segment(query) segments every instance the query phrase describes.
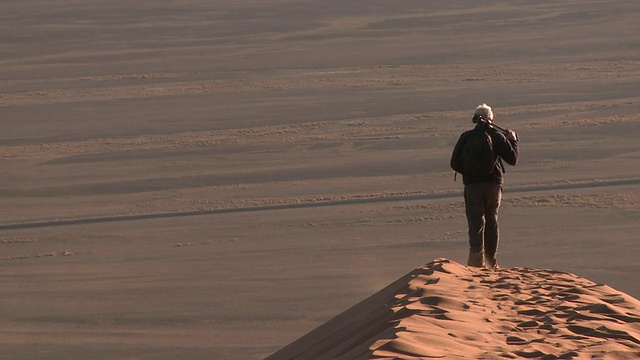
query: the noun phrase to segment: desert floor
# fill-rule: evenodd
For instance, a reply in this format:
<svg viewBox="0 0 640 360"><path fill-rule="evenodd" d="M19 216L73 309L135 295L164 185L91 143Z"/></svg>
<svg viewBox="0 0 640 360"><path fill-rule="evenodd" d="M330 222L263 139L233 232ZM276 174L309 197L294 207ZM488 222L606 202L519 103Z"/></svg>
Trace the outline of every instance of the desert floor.
<svg viewBox="0 0 640 360"><path fill-rule="evenodd" d="M640 160L640 4L636 0L542 3L531 0L514 2L434 1L150 1L29 1L2 2L0 15L0 359L262 359L419 266L440 257L466 262L467 244L461 182L448 167L451 150L460 133L470 127L473 108L484 101L494 107L497 124L519 131L521 152L520 165L507 169L501 220L500 265L564 270L639 298Z"/></svg>

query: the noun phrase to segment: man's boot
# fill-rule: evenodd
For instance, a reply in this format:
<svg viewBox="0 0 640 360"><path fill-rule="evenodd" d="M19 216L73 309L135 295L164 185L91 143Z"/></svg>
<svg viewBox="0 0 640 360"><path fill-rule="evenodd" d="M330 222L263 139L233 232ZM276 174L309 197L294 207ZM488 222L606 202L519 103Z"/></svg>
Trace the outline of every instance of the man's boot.
<svg viewBox="0 0 640 360"><path fill-rule="evenodd" d="M495 257L496 256L492 256L485 254L484 260L486 269L495 270L499 269L499 266Z"/></svg>
<svg viewBox="0 0 640 360"><path fill-rule="evenodd" d="M482 252L476 252L470 249L468 261L467 265L469 266L478 267L484 267L484 253Z"/></svg>

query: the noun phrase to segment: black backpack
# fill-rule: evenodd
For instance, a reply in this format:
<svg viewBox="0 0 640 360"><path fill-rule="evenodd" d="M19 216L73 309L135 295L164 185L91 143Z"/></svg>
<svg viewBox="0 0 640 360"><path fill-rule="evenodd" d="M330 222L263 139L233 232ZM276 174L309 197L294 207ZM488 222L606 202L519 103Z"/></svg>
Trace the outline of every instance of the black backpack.
<svg viewBox="0 0 640 360"><path fill-rule="evenodd" d="M495 170L498 163L498 158L494 152L492 138L485 129L479 127L467 132L462 135L452 157L451 166L454 170L462 174L467 175L486 176L492 174Z"/></svg>

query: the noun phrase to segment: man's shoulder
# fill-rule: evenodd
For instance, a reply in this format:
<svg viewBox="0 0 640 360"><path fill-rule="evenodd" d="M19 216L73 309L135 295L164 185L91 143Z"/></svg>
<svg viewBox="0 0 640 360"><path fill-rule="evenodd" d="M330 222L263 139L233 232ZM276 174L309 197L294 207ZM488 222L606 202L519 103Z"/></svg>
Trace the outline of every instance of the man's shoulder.
<svg viewBox="0 0 640 360"><path fill-rule="evenodd" d="M469 129L462 132L460 137L462 138L471 135L469 134L474 134L478 132L478 128L476 127Z"/></svg>
<svg viewBox="0 0 640 360"><path fill-rule="evenodd" d="M503 142L507 142L506 136L501 132L493 128L490 128L488 132L491 136L493 141L497 141L496 140Z"/></svg>
<svg viewBox="0 0 640 360"><path fill-rule="evenodd" d="M460 135L458 139L458 143L460 143L467 137L471 130L465 130L467 131L463 131Z"/></svg>

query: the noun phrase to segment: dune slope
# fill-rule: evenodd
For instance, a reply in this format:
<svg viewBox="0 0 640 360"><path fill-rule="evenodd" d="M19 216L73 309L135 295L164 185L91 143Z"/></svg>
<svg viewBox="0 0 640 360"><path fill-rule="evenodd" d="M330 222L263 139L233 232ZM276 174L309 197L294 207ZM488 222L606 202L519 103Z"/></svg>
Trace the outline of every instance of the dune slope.
<svg viewBox="0 0 640 360"><path fill-rule="evenodd" d="M467 267L446 259L438 259L411 272L382 290L267 358L271 360L298 359L410 359L439 358L477 359L508 358L579 359L630 359L640 357L640 301L606 285L597 284L573 274L543 269L515 268L492 271Z"/></svg>

